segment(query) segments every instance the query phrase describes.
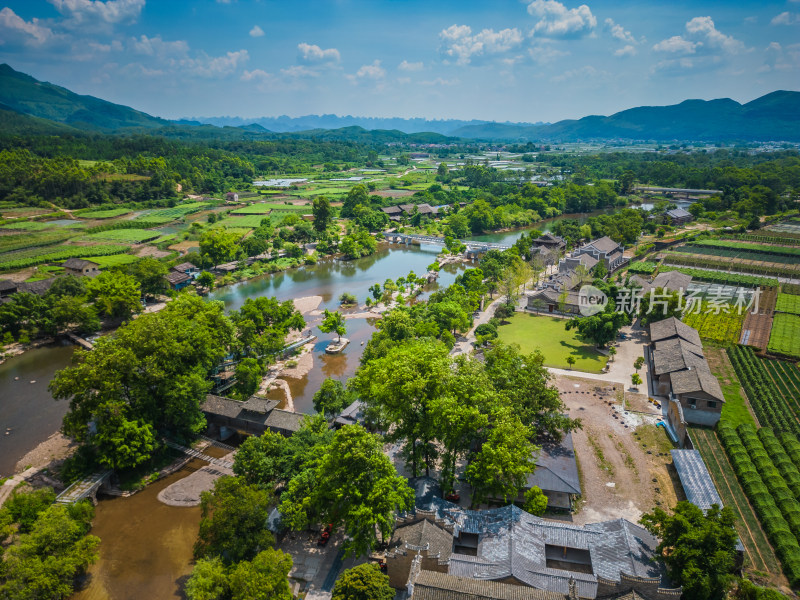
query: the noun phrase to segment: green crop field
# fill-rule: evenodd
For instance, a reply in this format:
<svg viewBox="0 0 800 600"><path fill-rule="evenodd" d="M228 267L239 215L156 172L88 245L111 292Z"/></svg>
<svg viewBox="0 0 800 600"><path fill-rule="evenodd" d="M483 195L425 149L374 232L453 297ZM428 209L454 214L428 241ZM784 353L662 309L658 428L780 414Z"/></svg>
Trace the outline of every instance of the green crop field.
<svg viewBox="0 0 800 600"><path fill-rule="evenodd" d="M140 257L128 254L116 254L118 255L100 256L91 256L81 257L87 260L97 263L102 270L103 269L129 264L137 261Z"/></svg>
<svg viewBox="0 0 800 600"><path fill-rule="evenodd" d="M139 229L117 229L104 231L87 235L79 239L82 241L89 241L106 240L124 243L140 243L158 238L162 233L158 231Z"/></svg>
<svg viewBox="0 0 800 600"><path fill-rule="evenodd" d="M130 209L122 208L117 209L97 210L78 211L75 215L88 219L107 219L121 216L131 213Z"/></svg>
<svg viewBox="0 0 800 600"><path fill-rule="evenodd" d="M774 352L790 356L800 357L800 316L792 314L780 313L776 313L774 317L768 346L768 350Z"/></svg>
<svg viewBox="0 0 800 600"><path fill-rule="evenodd" d="M543 353L546 366L567 369L571 368L566 360L568 356L573 356L577 361L571 369L599 374L607 363L607 357L595 350L592 345L580 340L575 329L569 331L565 329L566 319L544 316L536 316L520 313L516 313L508 319L509 323L498 328L499 337L502 342L518 344L524 353L529 353L538 349Z"/></svg>
<svg viewBox="0 0 800 600"><path fill-rule="evenodd" d="M13 222L0 226L0 229L7 230L34 231L40 231L51 228L54 226L48 222L34 221L21 221L19 222Z"/></svg>
<svg viewBox="0 0 800 600"><path fill-rule="evenodd" d="M745 309L740 311L732 305L724 305L729 309L728 313L721 311L717 314L709 310L709 303L703 302L699 311L682 315L681 320L691 327L697 329L701 337L724 343L738 343L741 335L742 326L746 315Z"/></svg>
<svg viewBox="0 0 800 600"><path fill-rule="evenodd" d="M51 262L61 261L71 258L81 258L88 255L103 256L125 253L130 247L125 245L106 244L89 246L64 245L52 247L37 247L4 254L0 257L0 270L5 271L14 270Z"/></svg>
<svg viewBox="0 0 800 600"><path fill-rule="evenodd" d="M253 215L235 216L225 218L217 222L216 225L222 225L229 228L231 227L242 228L256 228L261 225L261 221L265 219L269 221L271 217L264 215L257 214Z"/></svg>
<svg viewBox="0 0 800 600"><path fill-rule="evenodd" d="M140 215L134 220L138 221L144 221L164 223L179 219L186 215L200 210L211 205L210 203L202 202L196 202L192 203L188 203L169 208L155 210L151 212Z"/></svg>
<svg viewBox="0 0 800 600"><path fill-rule="evenodd" d="M777 302L775 310L783 313L800 314L800 296L783 293L779 293L777 297Z"/></svg>

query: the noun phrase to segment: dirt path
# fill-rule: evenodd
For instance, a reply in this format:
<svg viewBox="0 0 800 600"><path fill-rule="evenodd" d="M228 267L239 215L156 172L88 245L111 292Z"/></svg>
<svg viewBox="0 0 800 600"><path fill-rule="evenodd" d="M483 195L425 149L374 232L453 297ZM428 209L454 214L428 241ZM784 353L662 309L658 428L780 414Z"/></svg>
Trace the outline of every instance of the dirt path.
<svg viewBox="0 0 800 600"><path fill-rule="evenodd" d="M663 430L654 426L657 416L644 416L622 409L622 385L572 377L558 377L555 382L572 418L582 419L583 429L572 433L580 470L583 493L580 509L572 518L575 523L580 524L623 517L635 522L655 505L670 507L678 501L678 494L670 467L672 461L669 452L672 446Z"/></svg>

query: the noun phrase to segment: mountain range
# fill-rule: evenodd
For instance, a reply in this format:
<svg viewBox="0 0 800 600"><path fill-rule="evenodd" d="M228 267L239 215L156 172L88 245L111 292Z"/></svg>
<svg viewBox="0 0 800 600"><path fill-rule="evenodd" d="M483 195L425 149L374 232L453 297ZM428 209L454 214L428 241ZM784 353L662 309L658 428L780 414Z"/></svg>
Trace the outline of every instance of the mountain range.
<svg viewBox="0 0 800 600"><path fill-rule="evenodd" d="M614 140L663 141L779 141L800 142L800 92L776 91L744 104L729 99L687 100L676 105L636 107L607 116L592 116L549 124L535 123L502 123L482 121L437 120L316 115L293 118L284 116L255 119L224 117L171 121L88 95L79 95L65 88L35 79L3 63L0 67L0 132L19 134L56 134L89 132L121 134L142 133L190 139L269 139L289 137L355 141L369 143L405 142L410 143L454 143L459 138L463 140L557 142Z"/></svg>

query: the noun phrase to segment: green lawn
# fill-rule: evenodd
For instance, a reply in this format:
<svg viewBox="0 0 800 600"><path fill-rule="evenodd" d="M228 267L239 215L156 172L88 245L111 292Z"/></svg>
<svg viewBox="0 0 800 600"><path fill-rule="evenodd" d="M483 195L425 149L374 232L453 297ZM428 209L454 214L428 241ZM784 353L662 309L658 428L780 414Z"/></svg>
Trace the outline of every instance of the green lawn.
<svg viewBox="0 0 800 600"><path fill-rule="evenodd" d="M519 345L523 352L528 353L538 349L544 354L544 365L559 368L568 369L567 356L575 356L576 362L572 370L596 373L601 373L607 362L607 357L598 352L592 345L584 342L578 338L576 330L567 331L565 327L566 319L544 316L537 316L521 313L517 313L508 320L508 324L498 328L500 341Z"/></svg>

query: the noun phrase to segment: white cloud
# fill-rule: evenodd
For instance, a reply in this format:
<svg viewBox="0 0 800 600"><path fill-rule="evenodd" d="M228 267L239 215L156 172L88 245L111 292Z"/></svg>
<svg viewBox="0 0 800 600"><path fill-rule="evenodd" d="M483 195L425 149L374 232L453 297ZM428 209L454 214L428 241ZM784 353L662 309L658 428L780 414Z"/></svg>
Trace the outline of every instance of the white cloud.
<svg viewBox="0 0 800 600"><path fill-rule="evenodd" d="M423 70L424 66L423 62L408 62L407 60L403 60L398 66L398 70L409 71L416 71Z"/></svg>
<svg viewBox="0 0 800 600"><path fill-rule="evenodd" d="M386 73L385 69L381 65L381 60L375 60L372 64L366 65L362 65L353 77L357 79L379 79L384 77Z"/></svg>
<svg viewBox="0 0 800 600"><path fill-rule="evenodd" d="M77 25L87 20L97 19L110 24L136 20L145 4L145 0L109 0L104 2L100 0L48 0L61 14L68 14Z"/></svg>
<svg viewBox="0 0 800 600"><path fill-rule="evenodd" d="M607 18L604 23L614 38L627 44L635 45L638 43L631 33L623 28L622 25L615 23L613 19Z"/></svg>
<svg viewBox="0 0 800 600"><path fill-rule="evenodd" d="M745 50L744 43L717 30L713 21L709 15L702 17L695 17L685 24L687 32L694 34L704 35L709 46L720 48L726 52L732 54L736 54Z"/></svg>
<svg viewBox="0 0 800 600"><path fill-rule="evenodd" d="M692 54L696 52L696 48L702 46L702 42L693 42L685 39L681 36L675 36L661 41L653 46L653 50L664 52L679 53Z"/></svg>
<svg viewBox="0 0 800 600"><path fill-rule="evenodd" d="M183 55L187 54L189 50L189 46L187 42L182 40L170 41L164 41L160 35L149 38L144 34L137 38L132 38L131 43L132 49L136 52L140 54L162 58L179 55Z"/></svg>
<svg viewBox="0 0 800 600"><path fill-rule="evenodd" d="M338 63L341 57L337 48L322 49L319 45L313 45L303 42L298 45L299 58L304 62L312 64L327 63Z"/></svg>
<svg viewBox="0 0 800 600"><path fill-rule="evenodd" d="M771 25L792 25L800 23L800 14L792 13L786 11L774 17L771 21Z"/></svg>
<svg viewBox="0 0 800 600"><path fill-rule="evenodd" d="M255 25L249 32L250 36L255 38L257 37L261 37L265 35L264 31L257 25Z"/></svg>
<svg viewBox="0 0 800 600"><path fill-rule="evenodd" d="M631 56L636 55L637 51L634 45L628 44L621 48L617 49L614 53L614 55L619 57L626 56Z"/></svg>
<svg viewBox="0 0 800 600"><path fill-rule="evenodd" d="M522 33L517 28L510 28L498 31L491 29L485 29L473 36L471 28L466 25L454 25L440 32L440 38L444 44L442 50L445 55L456 59L457 64L464 65L470 63L473 57L488 54L495 54L505 52L520 44L523 39Z"/></svg>
<svg viewBox="0 0 800 600"><path fill-rule="evenodd" d="M670 59L661 61L654 66L650 71L654 73L659 72L670 72L681 73L686 70L694 68L695 64L693 59L688 57L684 57L677 59Z"/></svg>
<svg viewBox="0 0 800 600"><path fill-rule="evenodd" d="M567 9L565 5L555 0L535 0L527 7L528 13L540 19L535 25L531 33L540 34L546 37L578 37L586 34L596 27L597 20L588 6L584 4L572 9Z"/></svg>
<svg viewBox="0 0 800 600"><path fill-rule="evenodd" d="M245 70L242 74L240 78L242 81L251 82L249 81L262 82L269 81L273 79L273 75L261 69L255 69L251 71Z"/></svg>
<svg viewBox="0 0 800 600"><path fill-rule="evenodd" d="M17 34L21 34L26 44L39 45L43 44L53 37L52 29L39 24L39 19L33 18L29 23L17 15L12 9L5 7L0 12L0 29L9 30ZM0 37L0 45L5 41Z"/></svg>

